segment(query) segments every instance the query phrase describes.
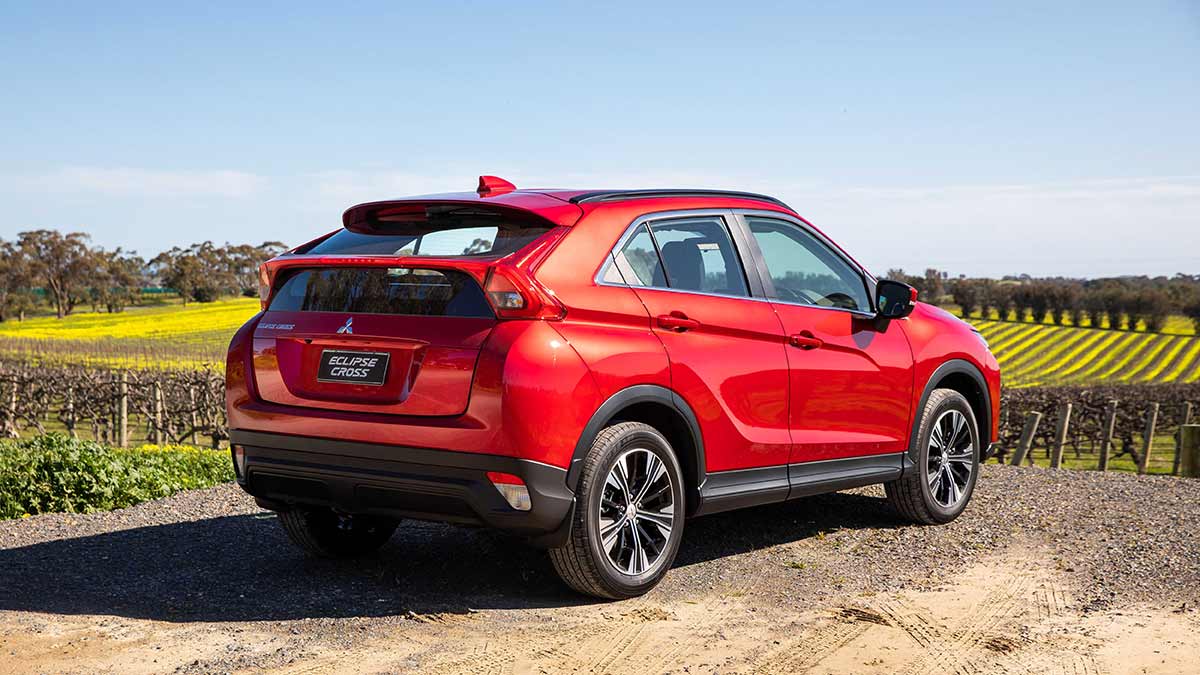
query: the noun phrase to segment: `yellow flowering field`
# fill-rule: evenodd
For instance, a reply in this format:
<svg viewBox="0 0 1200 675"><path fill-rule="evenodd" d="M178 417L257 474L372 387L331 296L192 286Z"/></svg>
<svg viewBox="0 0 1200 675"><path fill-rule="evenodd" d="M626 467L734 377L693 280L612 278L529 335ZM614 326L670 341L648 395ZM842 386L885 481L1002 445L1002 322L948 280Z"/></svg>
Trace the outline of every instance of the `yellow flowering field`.
<svg viewBox="0 0 1200 675"><path fill-rule="evenodd" d="M1000 363L1006 386L1021 387L1047 385L1200 382L1200 338L1193 335L1133 332L975 319L973 323L987 340Z"/></svg>
<svg viewBox="0 0 1200 675"><path fill-rule="evenodd" d="M83 312L71 315L60 320L50 316L0 323L0 355L99 365L137 367L184 367L222 363L225 349L233 332L260 309L258 298L237 298L208 303L132 308L116 314Z"/></svg>

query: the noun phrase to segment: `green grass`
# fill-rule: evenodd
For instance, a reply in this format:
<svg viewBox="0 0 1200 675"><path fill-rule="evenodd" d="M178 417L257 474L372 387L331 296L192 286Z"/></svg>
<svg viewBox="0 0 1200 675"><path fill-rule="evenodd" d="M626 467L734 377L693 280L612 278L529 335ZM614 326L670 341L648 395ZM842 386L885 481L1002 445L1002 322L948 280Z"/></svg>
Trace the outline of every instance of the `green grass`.
<svg viewBox="0 0 1200 675"><path fill-rule="evenodd" d="M181 446L144 446L132 449L110 448L91 441L72 439L59 435L46 435L28 439L0 441L0 519L16 518L51 512L83 513L121 508L189 489L207 487L234 479L229 452Z"/></svg>

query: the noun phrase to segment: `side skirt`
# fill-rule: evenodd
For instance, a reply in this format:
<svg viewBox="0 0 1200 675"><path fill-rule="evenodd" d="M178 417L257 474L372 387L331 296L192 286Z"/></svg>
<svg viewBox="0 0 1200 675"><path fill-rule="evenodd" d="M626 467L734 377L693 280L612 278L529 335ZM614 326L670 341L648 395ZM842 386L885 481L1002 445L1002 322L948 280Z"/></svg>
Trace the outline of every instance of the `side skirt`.
<svg viewBox="0 0 1200 675"><path fill-rule="evenodd" d="M751 506L771 503L891 481L900 477L906 466L911 467L905 452L891 454L819 461L767 467L710 473L700 491L700 504L694 515L704 515Z"/></svg>

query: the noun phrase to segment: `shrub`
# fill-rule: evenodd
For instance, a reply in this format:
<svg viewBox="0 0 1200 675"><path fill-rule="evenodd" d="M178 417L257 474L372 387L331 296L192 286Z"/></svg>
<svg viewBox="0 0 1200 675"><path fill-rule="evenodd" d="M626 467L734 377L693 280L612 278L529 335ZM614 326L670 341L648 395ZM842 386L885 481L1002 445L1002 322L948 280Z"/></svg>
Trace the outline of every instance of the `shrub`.
<svg viewBox="0 0 1200 675"><path fill-rule="evenodd" d="M125 507L185 490L210 486L234 479L228 452L180 446L144 446L133 449L110 448L95 442L73 439L60 435L47 435L27 439L0 442L0 519L51 512L93 512Z"/></svg>

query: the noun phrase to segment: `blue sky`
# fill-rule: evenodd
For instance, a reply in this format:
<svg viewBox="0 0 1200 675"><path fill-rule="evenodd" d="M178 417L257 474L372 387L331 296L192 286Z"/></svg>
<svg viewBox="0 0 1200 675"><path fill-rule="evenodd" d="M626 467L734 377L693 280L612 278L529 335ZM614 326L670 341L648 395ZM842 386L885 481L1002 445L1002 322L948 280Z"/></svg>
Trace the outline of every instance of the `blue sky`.
<svg viewBox="0 0 1200 675"><path fill-rule="evenodd" d="M875 270L936 266L955 273L1069 275L1200 273L1200 2L975 3L368 3L209 3L189 9L125 3L3 3L0 13L0 238L41 227L88 231L97 243L152 253L179 243L278 240L296 244L339 225L340 211L355 202L401 195L472 188L478 173L496 173L524 186L617 187L722 187L769 192L784 199Z"/></svg>

